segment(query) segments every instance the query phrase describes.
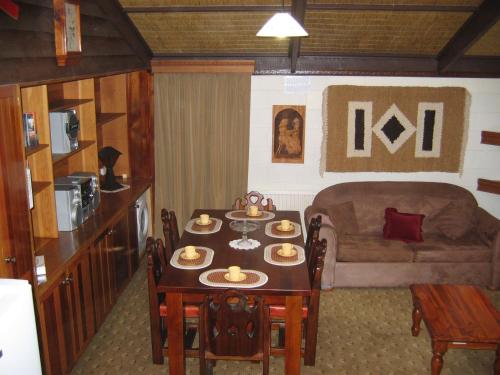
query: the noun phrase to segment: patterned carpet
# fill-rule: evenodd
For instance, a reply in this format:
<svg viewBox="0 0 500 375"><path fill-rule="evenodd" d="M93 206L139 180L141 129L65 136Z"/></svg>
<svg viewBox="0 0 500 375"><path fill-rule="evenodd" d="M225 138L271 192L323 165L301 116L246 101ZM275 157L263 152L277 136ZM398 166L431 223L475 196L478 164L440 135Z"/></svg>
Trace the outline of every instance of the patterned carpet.
<svg viewBox="0 0 500 375"><path fill-rule="evenodd" d="M410 330L412 306L410 292L405 288L367 289L338 289L322 293L316 367L302 366L302 373L308 375L330 374L343 375L397 375L430 375L431 350L429 337L424 324L418 337L412 337ZM141 266L100 329L73 370L72 375L109 374L131 375L142 374L168 374L167 360L164 365L152 365L150 350L149 319L145 261ZM444 357L444 366L441 374L472 375L493 374L494 351L450 349ZM214 374L235 374L242 375L261 373L260 364L244 362L230 362L220 361L214 369ZM270 374L284 374L283 358L271 358ZM198 374L198 359L187 359L187 374ZM500 308L500 292L488 292L496 307Z"/></svg>

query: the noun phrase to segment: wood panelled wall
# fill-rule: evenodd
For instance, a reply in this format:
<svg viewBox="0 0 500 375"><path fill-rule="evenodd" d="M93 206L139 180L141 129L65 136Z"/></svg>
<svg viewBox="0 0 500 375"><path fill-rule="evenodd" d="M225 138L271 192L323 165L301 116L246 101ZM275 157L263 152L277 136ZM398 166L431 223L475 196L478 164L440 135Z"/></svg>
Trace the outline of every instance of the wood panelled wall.
<svg viewBox="0 0 500 375"><path fill-rule="evenodd" d="M56 63L54 39L53 5L51 0L19 0L15 2L20 5L20 17L16 21L0 11L0 84L11 83L28 83L112 73L148 68L151 51L121 8L117 0L81 0L82 54L77 64L58 68Z"/></svg>

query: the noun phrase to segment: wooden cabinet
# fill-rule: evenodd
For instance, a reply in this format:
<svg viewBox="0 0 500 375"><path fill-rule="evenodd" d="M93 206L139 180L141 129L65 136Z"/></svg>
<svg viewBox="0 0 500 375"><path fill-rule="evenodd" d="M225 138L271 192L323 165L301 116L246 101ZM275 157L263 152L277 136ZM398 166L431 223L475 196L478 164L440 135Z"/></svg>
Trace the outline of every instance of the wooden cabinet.
<svg viewBox="0 0 500 375"><path fill-rule="evenodd" d="M90 255L87 250L66 270L55 281L52 288L48 289L39 299L39 313L44 367L47 375L65 374L69 372L95 332L94 319L94 307L92 295L92 283L90 277Z"/></svg>
<svg viewBox="0 0 500 375"><path fill-rule="evenodd" d="M28 203L25 172L23 133L21 123L20 92L18 85L0 87L0 278L23 278L31 280L33 260Z"/></svg>
<svg viewBox="0 0 500 375"><path fill-rule="evenodd" d="M129 222L129 207L152 183L154 177L152 120L151 113L151 75L143 71L58 82L50 82L29 86L12 85L0 87L0 277L26 278L33 281L38 313L39 340L46 374L64 374L69 372L96 330L102 323L138 266L137 246L132 243ZM101 202L94 215L73 232L58 232L54 183L56 178L78 172L99 173L98 149L111 145L122 153L114 169L116 176L126 175L130 189L116 194L101 194ZM52 153L50 112L74 108L80 123L78 149L64 154ZM25 147L22 113L33 112L39 144L32 147ZM43 280L34 273L34 258L39 255L44 256L47 273ZM32 179L33 208L29 209L26 166L30 166Z"/></svg>
<svg viewBox="0 0 500 375"><path fill-rule="evenodd" d="M95 310L95 317L96 327L100 326L111 309L119 295L123 290L130 280L137 268L138 260L138 255L137 248L130 246L130 236L129 219L130 217L127 212L116 224L101 234L91 247L92 276Z"/></svg>
<svg viewBox="0 0 500 375"><path fill-rule="evenodd" d="M113 273L112 260L110 254L107 250L106 241L107 234L102 234L94 243L90 250L91 254L92 280L95 316L95 324L97 329L103 323L107 315L112 308L116 300L114 277Z"/></svg>

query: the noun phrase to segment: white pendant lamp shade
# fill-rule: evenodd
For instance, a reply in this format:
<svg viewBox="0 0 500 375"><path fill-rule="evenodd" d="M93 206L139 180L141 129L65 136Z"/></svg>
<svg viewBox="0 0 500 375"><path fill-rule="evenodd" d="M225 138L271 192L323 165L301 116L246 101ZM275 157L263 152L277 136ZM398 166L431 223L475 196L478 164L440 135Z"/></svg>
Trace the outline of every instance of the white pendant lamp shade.
<svg viewBox="0 0 500 375"><path fill-rule="evenodd" d="M276 37L280 38L293 37L304 37L309 35L300 24L288 13L277 13L269 19L259 31L256 35L258 37Z"/></svg>

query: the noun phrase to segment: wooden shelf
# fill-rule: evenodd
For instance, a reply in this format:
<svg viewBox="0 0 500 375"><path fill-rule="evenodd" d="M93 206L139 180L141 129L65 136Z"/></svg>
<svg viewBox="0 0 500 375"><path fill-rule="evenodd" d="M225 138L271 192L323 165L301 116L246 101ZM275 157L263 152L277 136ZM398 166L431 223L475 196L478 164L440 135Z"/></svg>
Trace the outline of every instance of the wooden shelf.
<svg viewBox="0 0 500 375"><path fill-rule="evenodd" d="M25 149L25 153L26 157L36 153L44 149L49 147L49 145L47 144L39 144L39 145L31 147L26 147Z"/></svg>
<svg viewBox="0 0 500 375"><path fill-rule="evenodd" d="M485 131L481 131L481 143L484 144L488 144L500 146L500 132Z"/></svg>
<svg viewBox="0 0 500 375"><path fill-rule="evenodd" d="M73 155L78 153L84 149L96 143L95 141L79 141L79 148L69 153L61 154L52 154L52 158L53 164L54 165L72 156Z"/></svg>
<svg viewBox="0 0 500 375"><path fill-rule="evenodd" d="M97 113L96 116L96 125L98 126L102 126L112 121L125 115L127 115L124 113Z"/></svg>
<svg viewBox="0 0 500 375"><path fill-rule="evenodd" d="M59 100L49 103L49 112L51 112L72 108L82 104L88 103L93 101L93 99L61 99L63 100Z"/></svg>
<svg viewBox="0 0 500 375"><path fill-rule="evenodd" d="M54 242L54 239L52 238L38 237L35 236L34 238L34 242L35 252L42 252L46 246L50 244L52 242Z"/></svg>
<svg viewBox="0 0 500 375"><path fill-rule="evenodd" d="M51 185L51 182L45 181L33 181L32 183L32 187L33 193L34 195L41 192L43 190Z"/></svg>
<svg viewBox="0 0 500 375"><path fill-rule="evenodd" d="M478 179L478 183L477 190L491 193L500 195L500 181L496 180L480 179Z"/></svg>

